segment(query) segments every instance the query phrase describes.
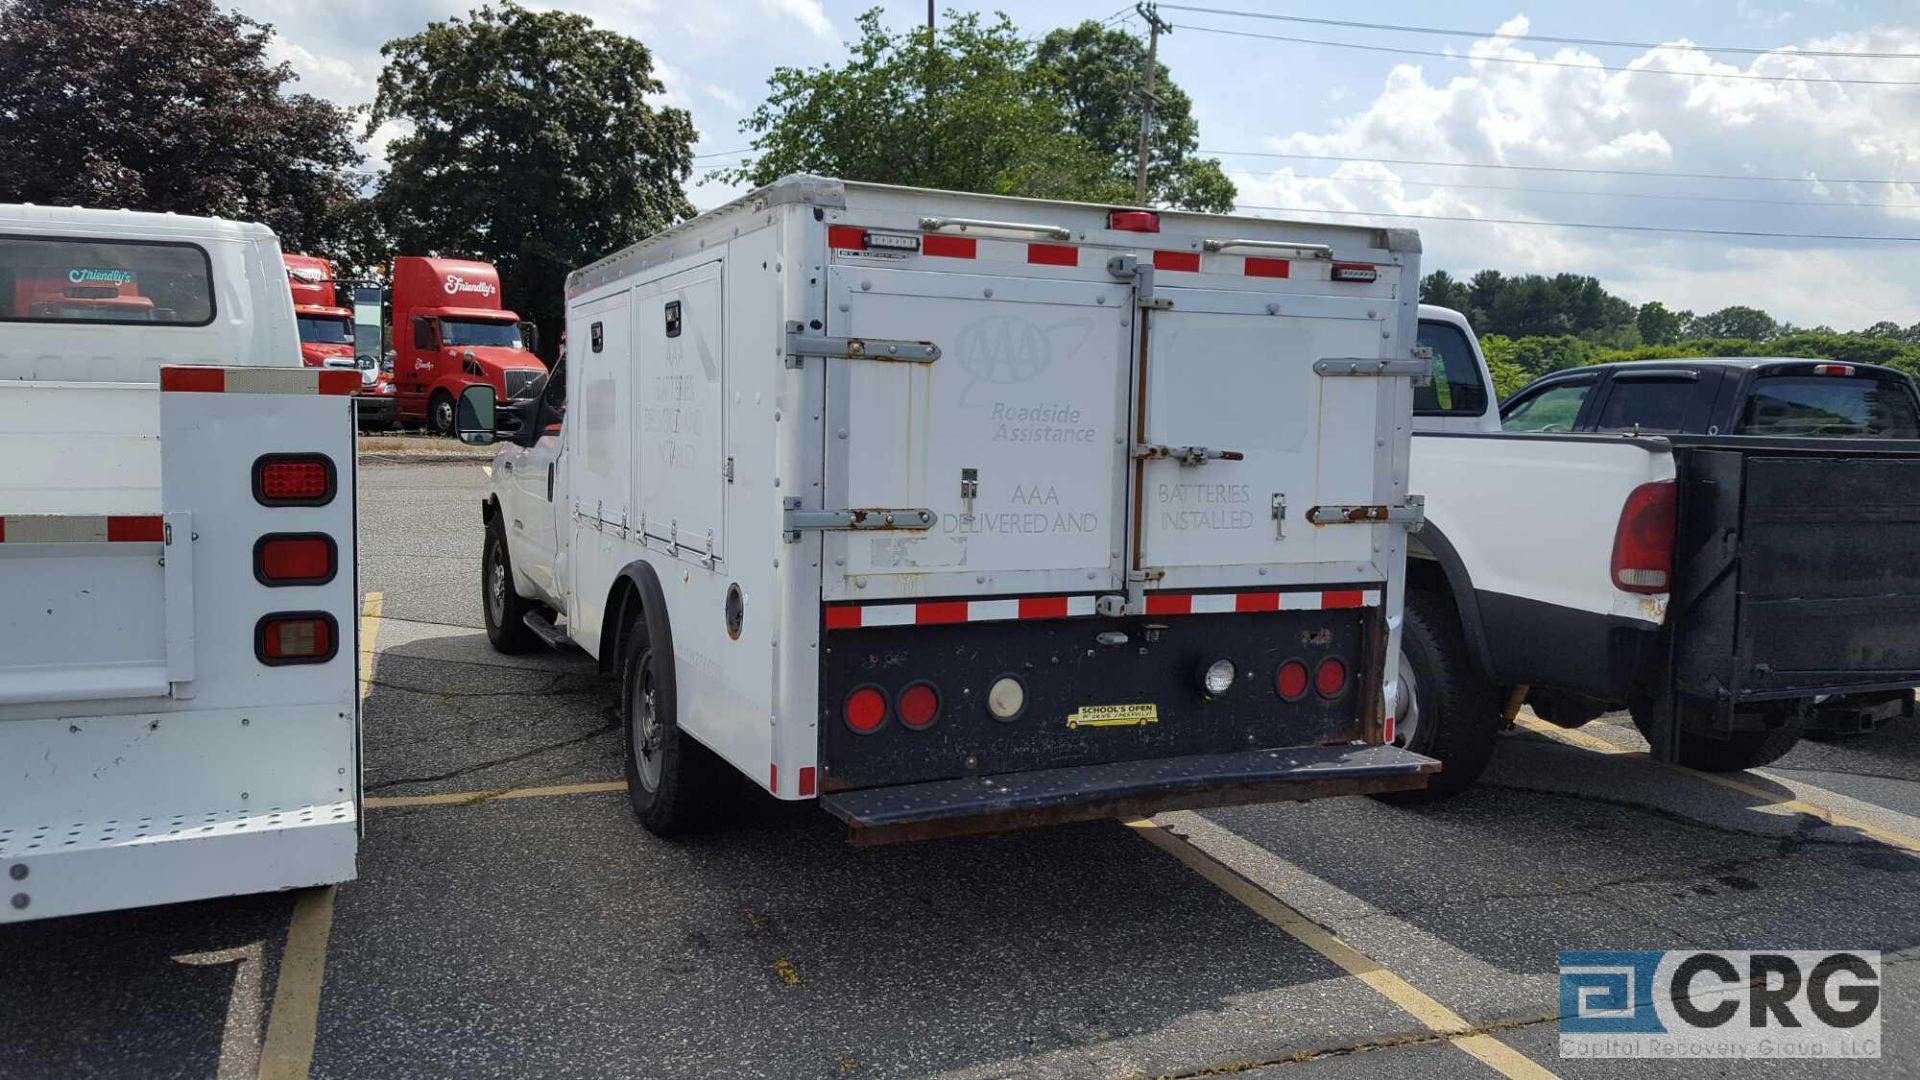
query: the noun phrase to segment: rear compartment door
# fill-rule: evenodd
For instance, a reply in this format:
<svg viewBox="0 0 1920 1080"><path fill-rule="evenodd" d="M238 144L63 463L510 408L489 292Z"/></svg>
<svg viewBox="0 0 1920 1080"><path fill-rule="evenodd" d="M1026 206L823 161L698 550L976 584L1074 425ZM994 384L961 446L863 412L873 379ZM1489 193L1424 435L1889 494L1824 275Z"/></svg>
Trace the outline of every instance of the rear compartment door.
<svg viewBox="0 0 1920 1080"><path fill-rule="evenodd" d="M1136 567L1163 587L1245 584L1249 573L1268 574L1277 583L1352 578L1372 562L1376 525L1313 526L1307 516L1314 507L1380 505L1392 498L1391 448L1404 440L1392 429L1395 395L1408 393L1405 377L1321 373L1316 362L1379 359L1396 305L1376 299L1272 295L1253 291L1159 288L1154 295L1172 301L1171 309L1149 312L1140 412L1136 420ZM1179 453L1196 446L1214 457Z"/></svg>
<svg viewBox="0 0 1920 1080"><path fill-rule="evenodd" d="M1123 586L1126 404L1132 328L1131 286L1123 283L837 266L831 268L827 334L838 337L935 343L941 355L929 364L876 358L827 360L825 509L928 509L933 527L923 530L828 531L824 588L827 600L1111 590Z"/></svg>

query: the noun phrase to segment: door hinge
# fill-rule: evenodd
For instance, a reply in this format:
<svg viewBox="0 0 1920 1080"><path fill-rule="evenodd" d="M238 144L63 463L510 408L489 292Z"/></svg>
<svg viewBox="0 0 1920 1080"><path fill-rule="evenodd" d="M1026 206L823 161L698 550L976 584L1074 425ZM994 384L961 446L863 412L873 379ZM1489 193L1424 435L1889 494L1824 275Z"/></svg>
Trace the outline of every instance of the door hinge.
<svg viewBox="0 0 1920 1080"><path fill-rule="evenodd" d="M1417 358L1397 360L1375 358L1324 358L1316 361L1313 366L1315 373L1328 377L1342 376L1365 377L1413 377L1418 384L1431 378L1431 358Z"/></svg>
<svg viewBox="0 0 1920 1080"><path fill-rule="evenodd" d="M1237 461L1244 460L1244 452L1209 448L1200 446L1172 446L1153 444L1135 444L1132 448L1130 457L1137 460L1173 460L1184 466L1200 465L1209 460Z"/></svg>
<svg viewBox="0 0 1920 1080"><path fill-rule="evenodd" d="M801 531L855 531L900 530L923 531L931 528L935 520L933 512L926 508L801 509L799 497L789 497L784 500L783 531L788 542L797 542Z"/></svg>
<svg viewBox="0 0 1920 1080"><path fill-rule="evenodd" d="M1403 504L1397 506L1385 505L1323 505L1310 508L1305 515L1309 523L1318 526L1352 524L1405 523L1410 526L1409 532L1417 532L1424 523L1424 495L1410 495Z"/></svg>
<svg viewBox="0 0 1920 1080"><path fill-rule="evenodd" d="M1174 305L1171 299L1156 297L1155 292L1155 271L1151 263L1142 264L1137 255L1125 254L1110 257L1107 263L1107 269L1110 275L1121 280L1131 280L1134 286L1136 306L1151 310L1171 310Z"/></svg>
<svg viewBox="0 0 1920 1080"><path fill-rule="evenodd" d="M790 320L786 325L785 365L789 368L800 368L805 358L856 359L912 363L931 363L939 359L942 350L931 341L915 341L900 339L833 337L805 333L802 323Z"/></svg>

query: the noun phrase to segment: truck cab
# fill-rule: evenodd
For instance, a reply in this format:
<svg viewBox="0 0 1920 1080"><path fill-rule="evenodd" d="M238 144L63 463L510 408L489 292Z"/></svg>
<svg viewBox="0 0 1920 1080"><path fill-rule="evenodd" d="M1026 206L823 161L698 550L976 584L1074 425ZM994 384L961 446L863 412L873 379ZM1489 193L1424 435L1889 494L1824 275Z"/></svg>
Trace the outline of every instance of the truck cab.
<svg viewBox="0 0 1920 1080"><path fill-rule="evenodd" d="M466 386L489 385L502 400L519 399L547 370L528 346L528 329L516 313L503 307L498 275L493 266L483 262L432 257L405 256L394 259L392 280L393 338L397 355L394 371L399 420L423 424L438 434L452 433L455 401Z"/></svg>
<svg viewBox="0 0 1920 1080"><path fill-rule="evenodd" d="M351 362L355 356L355 338L353 314L350 310L338 304L333 265L327 260L312 256L288 253L283 255L298 328L302 361L308 368L325 366L328 359L343 358Z"/></svg>

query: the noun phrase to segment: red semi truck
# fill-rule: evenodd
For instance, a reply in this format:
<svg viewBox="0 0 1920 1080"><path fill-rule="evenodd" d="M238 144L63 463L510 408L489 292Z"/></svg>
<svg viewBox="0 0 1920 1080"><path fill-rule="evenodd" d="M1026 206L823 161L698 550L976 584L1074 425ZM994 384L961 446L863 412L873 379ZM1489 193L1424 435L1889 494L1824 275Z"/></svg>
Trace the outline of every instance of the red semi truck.
<svg viewBox="0 0 1920 1080"><path fill-rule="evenodd" d="M395 389L391 378L380 370L376 341L363 361L356 353L354 312L340 304L334 267L328 260L313 256L287 253L282 255L294 306L303 365L307 367L355 367L361 371L362 387L356 394L358 425L363 429L383 430L393 425L395 418Z"/></svg>
<svg viewBox="0 0 1920 1080"><path fill-rule="evenodd" d="M29 277L15 282L13 317L20 319L100 322L153 321L155 311L154 300L140 294L135 272L123 269L55 266L39 268L37 277Z"/></svg>
<svg viewBox="0 0 1920 1080"><path fill-rule="evenodd" d="M466 386L488 384L502 400L521 398L547 370L525 341L520 316L502 307L498 274L489 263L457 259L405 256L394 259L392 274L393 339L397 355L394 371L400 420L423 423L435 433L450 434L453 430L456 400Z"/></svg>

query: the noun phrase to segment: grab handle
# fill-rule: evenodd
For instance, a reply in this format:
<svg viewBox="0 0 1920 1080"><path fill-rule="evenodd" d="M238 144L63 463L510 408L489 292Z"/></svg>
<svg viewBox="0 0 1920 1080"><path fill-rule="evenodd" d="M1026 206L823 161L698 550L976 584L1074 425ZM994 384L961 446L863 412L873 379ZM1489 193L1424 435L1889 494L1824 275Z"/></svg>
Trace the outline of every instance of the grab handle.
<svg viewBox="0 0 1920 1080"><path fill-rule="evenodd" d="M951 217L923 217L920 221L920 227L927 231L940 231L951 230L963 232L979 229L1036 234L1059 240L1071 239L1071 231L1064 227L1045 224Z"/></svg>

